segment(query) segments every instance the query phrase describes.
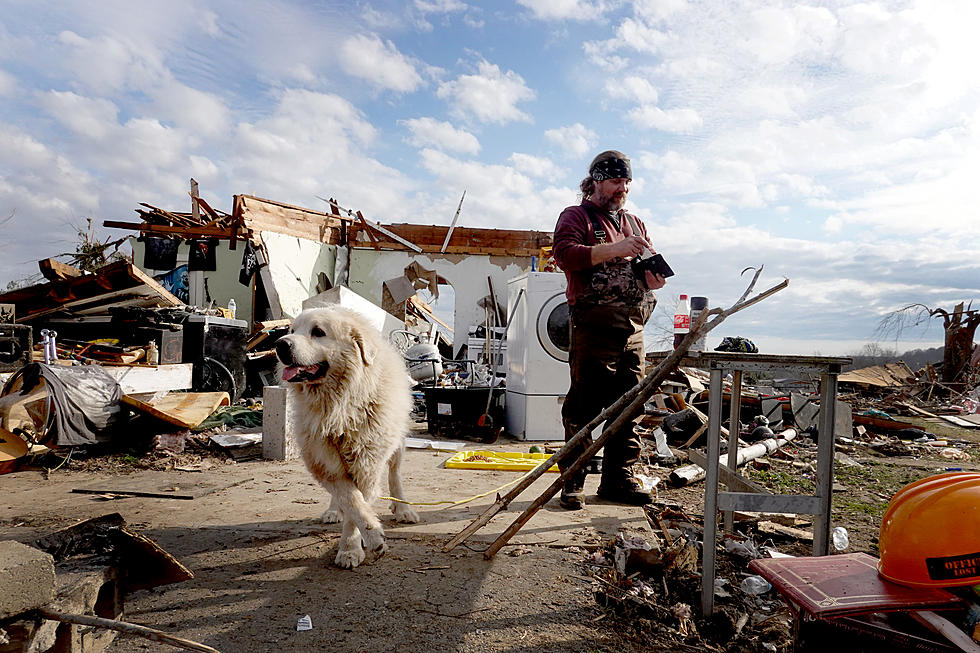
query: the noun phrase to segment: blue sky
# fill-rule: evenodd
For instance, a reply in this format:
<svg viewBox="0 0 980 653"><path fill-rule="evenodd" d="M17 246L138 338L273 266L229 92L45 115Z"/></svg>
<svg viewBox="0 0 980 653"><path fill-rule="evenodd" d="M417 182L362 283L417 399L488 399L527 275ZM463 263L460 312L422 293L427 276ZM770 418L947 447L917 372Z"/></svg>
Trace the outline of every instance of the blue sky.
<svg viewBox="0 0 980 653"><path fill-rule="evenodd" d="M743 290L742 268L765 264L762 287L789 277L790 288L725 323L713 337L742 334L772 353L847 354L872 341L881 316L909 303L948 307L980 293L980 265L976 189L980 173L980 43L980 4L972 0L869 2L606 0L263 2L214 0L154 2L0 0L0 217L12 216L2 226L0 285L36 273L36 260L72 249L75 224L134 219L139 202L186 211L188 179L194 176L211 206L228 211L235 193L248 193L316 208L327 195L377 221L448 224L465 189L461 225L551 230L561 208L576 202L576 187L594 153L614 147L631 155L635 177L629 207L646 221L655 244L678 273L661 293L663 307L671 307L678 293L707 295L713 305L729 305ZM903 349L941 344L939 323L882 344Z"/></svg>

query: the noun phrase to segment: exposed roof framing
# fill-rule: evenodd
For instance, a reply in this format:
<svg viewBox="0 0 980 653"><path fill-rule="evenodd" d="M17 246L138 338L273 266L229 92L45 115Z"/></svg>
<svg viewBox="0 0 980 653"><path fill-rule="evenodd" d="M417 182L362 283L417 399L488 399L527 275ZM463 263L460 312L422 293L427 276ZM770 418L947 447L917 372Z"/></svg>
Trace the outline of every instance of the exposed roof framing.
<svg viewBox="0 0 980 653"><path fill-rule="evenodd" d="M378 224L361 217L360 212L344 208L332 199L328 199L329 213L245 194L235 196L232 214L220 213L198 198L202 215L196 219L191 213L176 213L141 203L145 209L136 209L145 222L135 223L106 221L103 226L137 230L143 233L168 234L183 237L207 237L257 240L259 232L270 231L324 243L385 250L412 251L430 254L485 255L527 257L538 255L541 248L553 245L551 232L457 227L453 228L451 240L446 244L451 227L402 223L396 224Z"/></svg>
<svg viewBox="0 0 980 653"><path fill-rule="evenodd" d="M463 227L455 227L450 243L446 246L445 254L476 254L527 257L539 255L541 247L551 247L553 238L550 232L522 230L487 229ZM425 253L440 254L450 226L407 224L402 223L383 225L387 230L416 245ZM352 246L366 248L372 246L364 226L355 223L350 226ZM380 249L395 250L410 250L406 246L376 231L374 233Z"/></svg>

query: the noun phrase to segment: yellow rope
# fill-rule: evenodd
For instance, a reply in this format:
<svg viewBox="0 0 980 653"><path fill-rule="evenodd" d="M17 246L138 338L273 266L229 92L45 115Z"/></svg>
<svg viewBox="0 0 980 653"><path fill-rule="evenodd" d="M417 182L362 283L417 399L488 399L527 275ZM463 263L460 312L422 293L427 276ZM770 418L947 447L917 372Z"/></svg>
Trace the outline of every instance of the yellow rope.
<svg viewBox="0 0 980 653"><path fill-rule="evenodd" d="M450 500L446 500L433 502L412 502L399 499L392 497L381 497L381 499L416 506L433 506L447 504L451 506L460 505L489 495L498 492L519 482L533 473L536 468L533 468L518 478L499 487L477 495L464 499L454 501Z"/></svg>

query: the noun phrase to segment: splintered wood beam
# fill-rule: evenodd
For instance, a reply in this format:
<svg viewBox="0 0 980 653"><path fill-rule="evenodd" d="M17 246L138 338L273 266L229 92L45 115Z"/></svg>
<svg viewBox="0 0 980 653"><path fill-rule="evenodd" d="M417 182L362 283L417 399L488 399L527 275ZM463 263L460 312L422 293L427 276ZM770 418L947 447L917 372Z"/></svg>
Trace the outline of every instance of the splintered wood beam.
<svg viewBox="0 0 980 653"><path fill-rule="evenodd" d="M48 258L38 261L39 268L43 276L50 281L58 281L83 276L84 272L82 270L58 261L53 258Z"/></svg>
<svg viewBox="0 0 980 653"><path fill-rule="evenodd" d="M362 223L374 249L379 250L380 249L378 241L373 232L370 228L367 220L363 216L360 211L356 211L356 215L359 221Z"/></svg>
<svg viewBox="0 0 980 653"><path fill-rule="evenodd" d="M245 238L250 237L247 231L240 236L236 233L235 227L226 228L206 227L201 226L193 227L158 225L147 223L133 223L107 220L102 223L105 228L117 228L138 231L145 233L165 235L174 235L182 237L216 237L220 239Z"/></svg>
<svg viewBox="0 0 980 653"><path fill-rule="evenodd" d="M190 227L200 226L199 222L194 222L191 218L182 216L151 205L146 203L140 203L139 205L150 209L150 214L155 214L168 220L175 224ZM136 212L140 212L138 208Z"/></svg>
<svg viewBox="0 0 980 653"><path fill-rule="evenodd" d="M195 179L191 178L190 181L190 195L192 199L191 205L192 215L194 222L199 223L201 222L200 217L200 209L197 201L199 197L199 186Z"/></svg>
<svg viewBox="0 0 980 653"><path fill-rule="evenodd" d="M221 215L216 211L201 197L192 197L195 202L207 213L211 220L204 224L206 226L212 226L225 220L227 216Z"/></svg>

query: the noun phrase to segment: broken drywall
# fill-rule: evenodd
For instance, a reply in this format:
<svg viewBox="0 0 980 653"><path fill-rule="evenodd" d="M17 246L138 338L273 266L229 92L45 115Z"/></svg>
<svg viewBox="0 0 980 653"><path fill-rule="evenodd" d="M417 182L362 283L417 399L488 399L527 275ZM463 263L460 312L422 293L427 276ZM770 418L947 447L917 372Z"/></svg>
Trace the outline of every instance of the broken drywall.
<svg viewBox="0 0 980 653"><path fill-rule="evenodd" d="M416 262L428 270L433 270L452 285L456 298L452 325L455 333L454 342L454 356L458 356L462 346L466 344L468 328L472 325L484 323L486 311L476 302L489 294L488 277L492 280L497 301L503 307L507 301L507 284L510 279L528 271L531 259L524 257L507 257L483 255L427 255L410 252L355 249L351 251L349 285L352 290L378 305L382 305L382 290L384 282L404 274L405 268Z"/></svg>

